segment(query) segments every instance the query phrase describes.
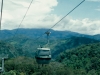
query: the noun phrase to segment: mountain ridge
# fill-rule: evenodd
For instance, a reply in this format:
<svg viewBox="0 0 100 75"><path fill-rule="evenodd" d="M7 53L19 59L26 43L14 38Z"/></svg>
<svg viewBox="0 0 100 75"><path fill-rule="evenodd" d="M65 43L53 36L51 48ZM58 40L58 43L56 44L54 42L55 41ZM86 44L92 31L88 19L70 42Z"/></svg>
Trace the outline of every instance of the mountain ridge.
<svg viewBox="0 0 100 75"><path fill-rule="evenodd" d="M1 30L1 33L0 34L1 34L0 39L7 39L7 38L10 38L14 36L17 36L17 35L23 35L29 37L29 38L38 38L38 37L41 37L48 29L24 29L24 28L20 28L20 29L13 29L13 30ZM96 35L87 35L87 34L81 34L76 32L72 32L72 31L57 31L57 30L53 30L52 29L50 31L51 33L50 35L51 38L69 38L73 36L76 36L76 37L89 37L89 38L94 38L94 39L97 38L97 39L100 39L96 37ZM100 37L100 36L97 36ZM98 35L99 35L99 34ZM44 37L44 36L43 36Z"/></svg>

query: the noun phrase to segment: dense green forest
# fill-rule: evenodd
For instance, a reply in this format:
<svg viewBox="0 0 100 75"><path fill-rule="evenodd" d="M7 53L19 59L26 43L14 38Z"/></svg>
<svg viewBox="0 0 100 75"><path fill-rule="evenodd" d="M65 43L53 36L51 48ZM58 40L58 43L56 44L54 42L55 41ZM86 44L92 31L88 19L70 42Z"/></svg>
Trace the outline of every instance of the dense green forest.
<svg viewBox="0 0 100 75"><path fill-rule="evenodd" d="M72 50L67 50L62 53L57 57L57 61L63 64L68 67L73 68L75 70L79 70L83 71L84 75L87 75L85 74L90 75L100 75L100 43L95 43L93 44L83 45L79 47L71 49Z"/></svg>
<svg viewBox="0 0 100 75"><path fill-rule="evenodd" d="M0 41L0 58L6 56L10 58L13 57L15 57L23 55L24 53L22 49L23 48L17 47L16 48L13 44L12 46L11 44L4 41Z"/></svg>
<svg viewBox="0 0 100 75"><path fill-rule="evenodd" d="M20 57L15 58L9 59L5 61L5 70L4 75L71 75L72 74L71 69L70 69L66 67L62 64L61 63L52 61L50 64L45 65L41 65L37 64L34 58Z"/></svg>
<svg viewBox="0 0 100 75"><path fill-rule="evenodd" d="M53 57L55 57L59 54L67 49L75 48L79 46L92 43L96 43L100 41L96 40L84 37L70 37L72 38L63 39L65 40L58 41L57 45L53 48Z"/></svg>
<svg viewBox="0 0 100 75"><path fill-rule="evenodd" d="M100 43L95 43L93 44L83 45L79 47L64 51L64 52L59 55L56 59L57 60L50 60L52 61L48 64L44 65L40 65L36 63L35 58L23 57L25 56L21 57L13 58L9 58L6 60L5 61L5 70L4 75L100 75L100 64L99 66L100 62Z"/></svg>
<svg viewBox="0 0 100 75"><path fill-rule="evenodd" d="M80 44L82 45L74 48L66 49L64 50L67 50L61 53L61 54L56 57L56 60L54 59L51 60L50 64L45 65L41 65L37 64L34 57L29 57L22 55L20 55L25 53L22 53L21 54L18 52L16 50L20 50L19 49L10 44L3 42L1 43L1 49L3 48L2 47L6 49L1 50L2 51L3 51L7 52L8 51L10 52L10 54L15 52L16 51L18 54L16 55L15 53L16 57L12 56L5 60L5 71L3 75L100 75L100 58L99 60L100 56L100 43L86 44L86 45L84 44ZM9 50L9 45L12 50L10 51ZM64 39L63 43L67 42ZM22 52L25 52L22 50L21 48ZM60 50L62 48L61 46ZM5 50L7 50L7 51L5 51ZM15 50L14 52L13 50L14 50ZM2 53L4 52L2 52L0 52Z"/></svg>

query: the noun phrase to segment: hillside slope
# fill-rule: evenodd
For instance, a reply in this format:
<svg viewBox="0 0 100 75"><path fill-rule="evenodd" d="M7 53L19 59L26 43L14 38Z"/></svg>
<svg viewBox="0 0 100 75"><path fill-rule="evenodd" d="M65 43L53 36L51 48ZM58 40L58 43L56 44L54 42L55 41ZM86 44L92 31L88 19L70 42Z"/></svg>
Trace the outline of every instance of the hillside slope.
<svg viewBox="0 0 100 75"><path fill-rule="evenodd" d="M96 40L84 37L71 37L71 38L63 40L62 40L59 42L57 44L54 48L52 53L53 55L53 57L55 57L59 54L67 49L75 48L79 46L92 43L96 43L100 41Z"/></svg>
<svg viewBox="0 0 100 75"><path fill-rule="evenodd" d="M22 35L27 37L30 38L36 38L41 37L42 38L46 36L40 36L42 35L49 29L22 29L24 28L20 29L8 30L2 30L0 34L0 36L1 34L0 39L6 39L10 38L14 36L20 36L18 35L22 36ZM51 38L69 38L73 36L80 37L91 37L93 36L83 34L75 33L77 32L65 31L56 31L51 29L50 32L51 32L50 37ZM17 31L17 32L16 33L16 31Z"/></svg>
<svg viewBox="0 0 100 75"><path fill-rule="evenodd" d="M100 42L98 43L90 44L81 46L70 50L67 50L59 55L57 59L57 61L58 61L62 63L68 67L70 67L76 70L80 70L79 69L83 70L88 73L92 73L88 75L99 75L100 73Z"/></svg>
<svg viewBox="0 0 100 75"><path fill-rule="evenodd" d="M0 41L0 58L4 57L8 57L7 56L11 58L12 57L23 56L24 54L22 49L14 46L6 42L2 41Z"/></svg>
<svg viewBox="0 0 100 75"><path fill-rule="evenodd" d="M59 54L67 49L69 49L77 47L84 44L95 43L100 41L96 40L84 37L74 37L63 39L50 39L50 41L48 45L47 44L47 40L45 39L36 39L38 40L34 39L31 39L27 37L23 36L16 36L18 37L8 39L6 40L5 41L15 46L15 47L22 48L22 50L26 53L24 54L30 57L34 57L34 54L39 46L39 45L43 47L50 47L50 50L51 48L53 58L57 56Z"/></svg>

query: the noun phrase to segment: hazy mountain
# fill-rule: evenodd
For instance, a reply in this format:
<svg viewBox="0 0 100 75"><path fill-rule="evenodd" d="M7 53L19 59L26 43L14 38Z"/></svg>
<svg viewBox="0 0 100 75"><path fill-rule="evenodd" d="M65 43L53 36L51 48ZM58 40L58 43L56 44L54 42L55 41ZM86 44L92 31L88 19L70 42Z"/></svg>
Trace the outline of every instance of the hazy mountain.
<svg viewBox="0 0 100 75"><path fill-rule="evenodd" d="M2 30L0 34L1 36L0 37L1 39L5 39L9 38L20 35L23 36L21 35L31 38L36 38L41 37L42 38L46 36L44 35L45 36L41 36L49 29L16 29L12 30ZM82 37L91 37L93 36L83 34L75 33L77 32L65 31L60 31L50 30L51 34L50 33L50 38L69 38L73 36Z"/></svg>
<svg viewBox="0 0 100 75"><path fill-rule="evenodd" d="M94 35L93 37L98 40L100 40L100 34L96 34L98 35Z"/></svg>

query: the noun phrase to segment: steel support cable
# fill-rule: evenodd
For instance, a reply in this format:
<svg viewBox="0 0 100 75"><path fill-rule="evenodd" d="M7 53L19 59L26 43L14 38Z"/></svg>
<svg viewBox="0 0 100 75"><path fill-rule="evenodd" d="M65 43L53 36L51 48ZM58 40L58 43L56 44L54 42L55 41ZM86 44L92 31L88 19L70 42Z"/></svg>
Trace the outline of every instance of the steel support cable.
<svg viewBox="0 0 100 75"><path fill-rule="evenodd" d="M25 18L30 7L33 1L33 0L30 2L30 3L28 8L23 18L18 26L18 27L13 36L12 35L13 39L18 31L18 29L21 25ZM3 4L3 0L2 1L1 8L1 13L0 24L0 28L1 30L1 26L2 14ZM16 57L15 54L14 54L11 52L12 53L14 57Z"/></svg>
<svg viewBox="0 0 100 75"><path fill-rule="evenodd" d="M30 3L28 8L23 18L18 26L17 30L15 31L14 38L16 34L17 33L19 28L24 20L30 7L33 1L33 0L30 2Z"/></svg>
<svg viewBox="0 0 100 75"><path fill-rule="evenodd" d="M20 23L21 24L19 24L17 29L13 35L12 39L13 38L15 37L17 33L19 28L24 20L30 7L33 1L33 0L30 2L30 3L26 12ZM12 53L15 58L16 56Z"/></svg>
<svg viewBox="0 0 100 75"><path fill-rule="evenodd" d="M72 12L84 2L86 0L84 0L81 2L70 11L63 17L56 23L50 28L45 32L48 32L60 22ZM37 38L38 39L44 35L45 33L44 34Z"/></svg>
<svg viewBox="0 0 100 75"><path fill-rule="evenodd" d="M69 12L56 23L49 29L47 31L51 30L53 27L54 27L61 21L66 17L72 12L86 0L84 0L80 3Z"/></svg>
<svg viewBox="0 0 100 75"><path fill-rule="evenodd" d="M30 7L33 1L34 0L32 0L29 5L27 10L24 16L21 21L16 30L12 37L14 38L16 34L17 33L19 28L24 20ZM2 4L1 8L3 8L3 0L2 0ZM0 22L0 29L1 27L1 21ZM0 20L2 20L2 18L0 18ZM1 11L2 11L2 10L1 9ZM1 14L2 14L2 13L1 12ZM2 16L1 15L1 17L2 17Z"/></svg>
<svg viewBox="0 0 100 75"><path fill-rule="evenodd" d="M1 12L0 23L0 29L1 31L1 26L2 16L3 4L3 0L2 0L1 5Z"/></svg>

